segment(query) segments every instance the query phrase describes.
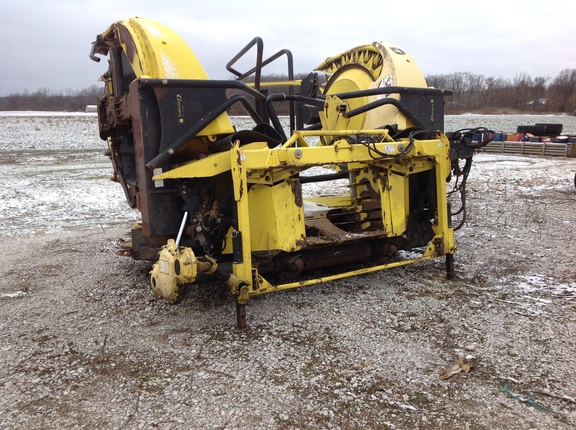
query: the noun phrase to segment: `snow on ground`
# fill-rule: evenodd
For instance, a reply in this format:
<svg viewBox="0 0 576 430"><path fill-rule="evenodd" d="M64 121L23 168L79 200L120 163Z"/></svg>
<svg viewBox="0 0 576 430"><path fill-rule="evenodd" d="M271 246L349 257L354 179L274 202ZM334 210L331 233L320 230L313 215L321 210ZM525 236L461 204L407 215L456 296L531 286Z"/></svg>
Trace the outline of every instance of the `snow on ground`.
<svg viewBox="0 0 576 430"><path fill-rule="evenodd" d="M468 183L468 216L463 228L455 233L457 279L447 282L442 259L251 299L247 305L249 329L234 329L234 303L225 289L209 283L193 287L180 305L172 306L153 299L149 284L149 265L116 255L116 240L126 234L136 213L128 208L118 185L109 181L111 169L93 116L0 116L0 252L3 257L0 286L0 427L15 429L48 428L294 429L298 428L357 429L573 429L576 425L576 324L576 281L574 267L576 224L575 159L506 156L478 153ZM444 369L473 354L474 367L444 380L438 377ZM464 128L473 116L446 119L451 129ZM518 126L518 118L511 118L506 130Z"/></svg>
<svg viewBox="0 0 576 430"><path fill-rule="evenodd" d="M98 228L138 220L139 214L128 207L120 186L110 181L112 169L109 159L103 155L107 145L98 136L97 115L91 113L39 112L0 112L0 220L3 226L1 234L11 236L39 234L74 228ZM566 182L565 172L556 168L559 163L571 162L564 160L480 154L475 157L474 171L480 173L475 181L490 182L496 181L494 177L503 171L513 171L515 181L531 194ZM446 117L446 130L452 130L475 126L485 126L491 128L513 129L519 124L542 122L563 123L566 130L576 132L576 117L552 116L548 117L518 116L463 115ZM325 184L305 184L303 190L305 195L315 196L338 192L347 193L347 180L340 180L331 183L331 189L327 189ZM241 117L232 117L239 128L250 128L250 121ZM333 173L328 169L317 167L303 174ZM546 183L541 180L544 174L547 179Z"/></svg>

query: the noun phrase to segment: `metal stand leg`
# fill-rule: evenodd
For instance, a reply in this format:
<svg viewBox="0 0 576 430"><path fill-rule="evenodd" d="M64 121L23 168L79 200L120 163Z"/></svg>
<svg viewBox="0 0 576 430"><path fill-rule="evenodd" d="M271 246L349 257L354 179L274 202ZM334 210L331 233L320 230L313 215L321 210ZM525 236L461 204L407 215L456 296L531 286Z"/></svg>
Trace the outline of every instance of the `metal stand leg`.
<svg viewBox="0 0 576 430"><path fill-rule="evenodd" d="M454 279L456 277L454 261L454 254L446 254L446 276L448 280Z"/></svg>
<svg viewBox="0 0 576 430"><path fill-rule="evenodd" d="M236 305L237 327L237 328L242 329L247 327L246 318L246 311L245 304L241 304L237 302Z"/></svg>

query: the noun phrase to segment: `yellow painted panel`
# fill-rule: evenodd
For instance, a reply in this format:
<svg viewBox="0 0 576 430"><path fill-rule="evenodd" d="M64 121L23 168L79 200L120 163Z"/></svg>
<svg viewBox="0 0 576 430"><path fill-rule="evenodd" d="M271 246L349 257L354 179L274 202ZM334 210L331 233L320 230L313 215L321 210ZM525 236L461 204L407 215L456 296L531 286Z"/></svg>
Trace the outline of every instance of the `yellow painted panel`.
<svg viewBox="0 0 576 430"><path fill-rule="evenodd" d="M401 175L393 174L393 173L388 176L388 186L386 192L386 196L385 200L389 200L390 213L392 226L392 235L397 236L402 234L406 231L409 206L408 197L408 178Z"/></svg>
<svg viewBox="0 0 576 430"><path fill-rule="evenodd" d="M250 189L248 196L250 207L249 213L250 223L250 234L252 251L280 250L293 251L300 249L305 239L305 231L304 214L299 184L295 181L285 181L274 186L260 185L253 185Z"/></svg>

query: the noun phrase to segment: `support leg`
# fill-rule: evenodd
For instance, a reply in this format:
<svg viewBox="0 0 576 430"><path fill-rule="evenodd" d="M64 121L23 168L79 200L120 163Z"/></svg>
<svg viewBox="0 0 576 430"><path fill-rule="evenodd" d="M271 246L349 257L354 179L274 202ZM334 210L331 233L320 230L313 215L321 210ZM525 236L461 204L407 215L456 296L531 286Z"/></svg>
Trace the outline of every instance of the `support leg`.
<svg viewBox="0 0 576 430"><path fill-rule="evenodd" d="M247 327L246 320L246 311L245 304L241 304L237 302L236 306L237 328L242 329Z"/></svg>
<svg viewBox="0 0 576 430"><path fill-rule="evenodd" d="M454 254L446 254L446 276L448 280L454 279L456 276L455 271L454 258Z"/></svg>

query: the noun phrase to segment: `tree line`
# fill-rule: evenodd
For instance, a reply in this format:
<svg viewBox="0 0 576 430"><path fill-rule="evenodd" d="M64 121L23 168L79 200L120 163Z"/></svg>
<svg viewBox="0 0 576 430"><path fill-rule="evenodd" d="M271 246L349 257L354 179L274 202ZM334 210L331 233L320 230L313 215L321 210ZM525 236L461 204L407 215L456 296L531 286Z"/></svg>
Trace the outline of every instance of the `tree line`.
<svg viewBox="0 0 576 430"><path fill-rule="evenodd" d="M97 104L98 99L104 96L105 92L104 86L93 85L87 88L79 90L75 90L69 89L60 91L56 91L48 88L43 88L33 92L14 93L7 96L0 97L0 111L53 111L76 112L86 112L86 105L93 105Z"/></svg>
<svg viewBox="0 0 576 430"><path fill-rule="evenodd" d="M512 79L496 78L465 72L426 76L427 85L437 88L450 90L454 93L446 98L445 114L458 114L467 112L486 113L518 112L549 113L565 113L576 116L576 69L565 69L553 78L538 77L533 78L523 72ZM85 89L58 91L45 88L32 92L18 93L0 97L0 110L71 111L69 112L85 111L87 105L93 105L106 93L103 86L93 85ZM262 76L262 81L285 81L288 77L280 75ZM268 93L282 92L287 93L289 88L281 86L268 87ZM302 79L305 75L297 75L297 79Z"/></svg>
<svg viewBox="0 0 576 430"><path fill-rule="evenodd" d="M446 99L445 113L456 114L467 112L488 113L510 110L522 112L547 113L565 113L576 116L576 69L565 69L552 79L542 77L532 78L523 72L512 79L486 77L466 72L461 72L443 75L434 75L426 77L428 85L437 88L450 89L454 94Z"/></svg>

